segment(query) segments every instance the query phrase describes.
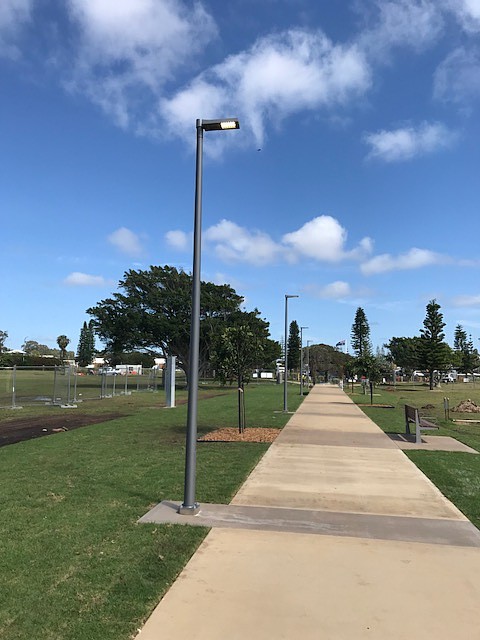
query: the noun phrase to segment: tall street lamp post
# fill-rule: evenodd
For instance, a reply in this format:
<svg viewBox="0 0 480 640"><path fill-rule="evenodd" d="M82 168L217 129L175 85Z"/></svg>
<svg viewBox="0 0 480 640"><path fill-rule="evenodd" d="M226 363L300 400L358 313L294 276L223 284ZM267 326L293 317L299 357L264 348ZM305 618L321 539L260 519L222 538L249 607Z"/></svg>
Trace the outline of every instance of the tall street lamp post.
<svg viewBox="0 0 480 640"><path fill-rule="evenodd" d="M285 294L285 350L285 360L284 383L284 412L288 412L287 395L287 383L288 361L288 299L293 298L298 298L298 295L289 295Z"/></svg>
<svg viewBox="0 0 480 640"><path fill-rule="evenodd" d="M310 327L303 326L301 327L300 328L300 335L301 345L300 349L301 353L300 356L300 395L303 396L303 332L304 328L305 330L309 328Z"/></svg>
<svg viewBox="0 0 480 640"><path fill-rule="evenodd" d="M310 366L309 351L310 343L312 343L312 341L311 340L307 340L307 357L308 375L308 384L311 375L310 370Z"/></svg>
<svg viewBox="0 0 480 640"><path fill-rule="evenodd" d="M199 351L200 321L200 280L201 258L201 232L202 198L203 156L203 131L239 129L239 120L234 118L219 120L196 120L196 177L194 223L193 271L192 278L191 324L189 356L188 399L185 469L184 503L179 507L178 512L184 515L193 515L199 512L199 505L195 500L196 468L197 413L198 405Z"/></svg>

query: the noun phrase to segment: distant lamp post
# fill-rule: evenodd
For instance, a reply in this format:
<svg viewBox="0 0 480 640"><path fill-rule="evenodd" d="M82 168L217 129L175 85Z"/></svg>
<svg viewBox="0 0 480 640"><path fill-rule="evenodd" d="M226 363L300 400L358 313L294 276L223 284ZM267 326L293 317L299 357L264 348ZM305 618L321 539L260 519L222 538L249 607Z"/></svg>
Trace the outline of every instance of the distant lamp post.
<svg viewBox="0 0 480 640"><path fill-rule="evenodd" d="M193 515L199 511L199 505L195 500L196 470L196 449L198 402L200 313L200 280L201 258L201 232L202 198L203 156L203 132L220 130L239 129L240 125L238 119L234 118L217 120L196 119L196 177L194 223L194 233L191 318L189 358L188 399L185 470L184 503L179 507L178 512L184 515Z"/></svg>
<svg viewBox="0 0 480 640"><path fill-rule="evenodd" d="M291 298L298 298L298 295L289 295L285 294L285 350L284 348L285 354L284 389L284 412L288 412L287 393L287 383L288 361L288 300Z"/></svg>
<svg viewBox="0 0 480 640"><path fill-rule="evenodd" d="M300 356L300 395L303 396L303 332L304 328L305 330L309 328L310 327L303 326L301 327L300 328L300 337L301 345L300 349L301 353Z"/></svg>
<svg viewBox="0 0 480 640"><path fill-rule="evenodd" d="M310 345L312 342L311 340L307 340L307 358L308 376L308 381L310 378L310 364L309 351Z"/></svg>

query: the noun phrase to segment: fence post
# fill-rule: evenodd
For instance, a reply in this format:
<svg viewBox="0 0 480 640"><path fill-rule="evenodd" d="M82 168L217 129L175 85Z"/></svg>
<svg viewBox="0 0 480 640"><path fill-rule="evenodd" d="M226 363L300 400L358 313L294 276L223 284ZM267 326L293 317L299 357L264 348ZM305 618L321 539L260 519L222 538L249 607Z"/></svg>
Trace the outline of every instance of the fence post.
<svg viewBox="0 0 480 640"><path fill-rule="evenodd" d="M21 409L24 407L18 406L17 407L16 400L16 379L17 365L13 365L12 376L12 409Z"/></svg>
<svg viewBox="0 0 480 640"><path fill-rule="evenodd" d="M176 362L176 356L168 356L166 364L166 368L163 370L164 374L165 385L166 395L166 406L169 408L175 408L175 384Z"/></svg>
<svg viewBox="0 0 480 640"><path fill-rule="evenodd" d="M53 406L56 402L57 384L57 365L54 365L54 376L53 393L52 402Z"/></svg>
<svg viewBox="0 0 480 640"><path fill-rule="evenodd" d="M74 372L74 396L73 401L74 403L77 402L77 380L78 372L78 368L76 365Z"/></svg>

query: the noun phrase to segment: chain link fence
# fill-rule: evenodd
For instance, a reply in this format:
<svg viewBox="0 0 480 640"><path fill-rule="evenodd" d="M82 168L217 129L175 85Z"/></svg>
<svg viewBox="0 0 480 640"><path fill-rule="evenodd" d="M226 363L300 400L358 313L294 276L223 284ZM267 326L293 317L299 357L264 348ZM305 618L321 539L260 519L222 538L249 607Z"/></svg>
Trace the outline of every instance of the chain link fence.
<svg viewBox="0 0 480 640"><path fill-rule="evenodd" d="M0 408L20 408L26 406L42 405L72 406L85 401L111 398L117 396L140 392L153 392L163 389L163 370L155 368L149 369L143 368L140 374L127 372L115 373L106 371L98 372L73 366L31 367L0 367ZM185 386L186 382L183 371L176 370L176 386Z"/></svg>

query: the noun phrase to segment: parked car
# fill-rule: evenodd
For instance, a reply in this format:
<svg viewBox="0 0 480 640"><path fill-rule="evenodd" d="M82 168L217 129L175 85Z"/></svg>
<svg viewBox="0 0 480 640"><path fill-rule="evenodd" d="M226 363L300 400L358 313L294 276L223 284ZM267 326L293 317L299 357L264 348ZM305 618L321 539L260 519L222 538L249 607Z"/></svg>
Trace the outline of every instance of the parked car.
<svg viewBox="0 0 480 640"><path fill-rule="evenodd" d="M99 370L99 374L112 375L120 375L120 371L119 370L112 367L104 367L100 369Z"/></svg>

